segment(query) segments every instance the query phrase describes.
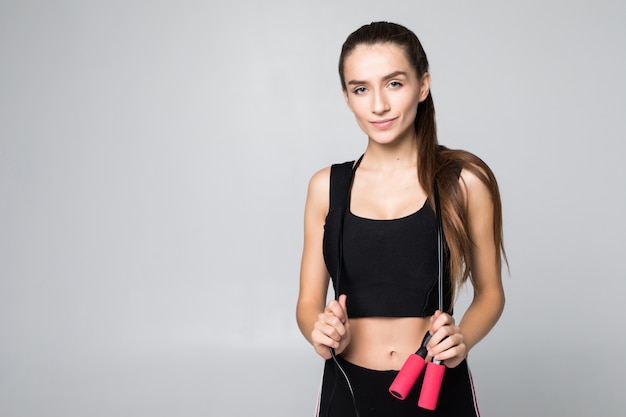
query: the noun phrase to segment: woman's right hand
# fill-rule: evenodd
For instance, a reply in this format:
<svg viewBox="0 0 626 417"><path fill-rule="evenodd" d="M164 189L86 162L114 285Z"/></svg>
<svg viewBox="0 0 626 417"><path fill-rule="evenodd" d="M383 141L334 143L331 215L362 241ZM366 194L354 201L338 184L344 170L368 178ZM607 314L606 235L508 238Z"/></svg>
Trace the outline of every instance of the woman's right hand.
<svg viewBox="0 0 626 417"><path fill-rule="evenodd" d="M350 329L346 306L347 295L343 294L339 296L338 301L334 300L328 303L323 312L319 314L311 334L312 343L316 352L325 359L331 359L329 348L334 348L336 354L340 354L348 345L350 341Z"/></svg>

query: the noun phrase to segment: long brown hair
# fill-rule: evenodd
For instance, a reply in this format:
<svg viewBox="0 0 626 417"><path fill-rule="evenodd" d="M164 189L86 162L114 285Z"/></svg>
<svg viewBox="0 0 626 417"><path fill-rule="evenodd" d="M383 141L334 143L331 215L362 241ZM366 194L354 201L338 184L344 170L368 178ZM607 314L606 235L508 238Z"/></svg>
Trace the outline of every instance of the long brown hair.
<svg viewBox="0 0 626 417"><path fill-rule="evenodd" d="M449 149L438 144L434 104L431 91L427 98L419 104L414 122L418 152L417 175L422 186L427 192L429 201L433 207L435 180L438 185L444 231L449 255L449 263L452 286L454 293L472 274L470 259L472 243L468 230L467 213L462 186L459 180L460 170L465 169L473 173L489 188L494 208L493 228L496 251L496 260L499 269L502 259L507 260L503 244L502 213L501 201L497 181L492 171L483 160L466 151ZM374 22L361 27L348 36L342 47L339 62L339 72L342 89L346 90L344 75L344 61L359 44L394 43L403 49L419 80L429 70L429 64L424 49L414 33L402 25L388 22Z"/></svg>

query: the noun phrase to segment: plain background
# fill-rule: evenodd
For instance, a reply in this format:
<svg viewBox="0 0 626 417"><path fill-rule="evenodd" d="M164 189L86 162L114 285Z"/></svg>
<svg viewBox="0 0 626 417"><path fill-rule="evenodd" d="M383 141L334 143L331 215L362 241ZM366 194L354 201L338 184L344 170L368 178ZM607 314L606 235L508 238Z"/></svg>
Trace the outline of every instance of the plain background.
<svg viewBox="0 0 626 417"><path fill-rule="evenodd" d="M503 275L508 304L498 325L469 356L483 416L621 416L626 375L624 318L626 199L622 162L625 149L626 2L620 1L324 1L306 2L278 1L2 1L0 8L0 417L53 416L312 416L322 363L300 334L295 321L304 201L309 177L323 166L358 158L367 143L342 99L336 67L341 43L351 31L374 20L393 20L416 31L429 56L441 143L475 152L495 170L503 194L505 238L511 269ZM468 288L457 305L459 316L472 293Z"/></svg>

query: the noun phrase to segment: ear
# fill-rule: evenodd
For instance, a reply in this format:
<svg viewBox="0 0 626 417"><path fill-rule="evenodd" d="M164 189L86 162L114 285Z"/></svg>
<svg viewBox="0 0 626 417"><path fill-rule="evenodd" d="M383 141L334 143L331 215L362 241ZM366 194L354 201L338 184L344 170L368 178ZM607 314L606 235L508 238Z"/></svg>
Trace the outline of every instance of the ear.
<svg viewBox="0 0 626 417"><path fill-rule="evenodd" d="M420 82L421 86L420 84L419 102L423 102L428 96L430 89L431 78L429 73L425 72L422 76Z"/></svg>

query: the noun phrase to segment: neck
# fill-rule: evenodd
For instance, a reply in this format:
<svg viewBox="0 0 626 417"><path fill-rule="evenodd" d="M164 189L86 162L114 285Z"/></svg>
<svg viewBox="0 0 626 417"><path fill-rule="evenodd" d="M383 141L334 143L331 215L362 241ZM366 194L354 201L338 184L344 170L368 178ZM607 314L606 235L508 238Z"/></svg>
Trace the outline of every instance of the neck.
<svg viewBox="0 0 626 417"><path fill-rule="evenodd" d="M416 167L418 156L417 141L412 138L398 143L388 144L382 144L369 140L365 153L364 162L372 168L391 169L395 169L407 167Z"/></svg>

